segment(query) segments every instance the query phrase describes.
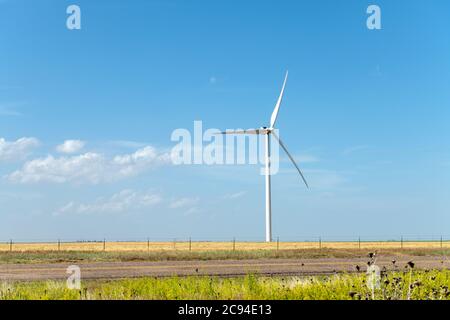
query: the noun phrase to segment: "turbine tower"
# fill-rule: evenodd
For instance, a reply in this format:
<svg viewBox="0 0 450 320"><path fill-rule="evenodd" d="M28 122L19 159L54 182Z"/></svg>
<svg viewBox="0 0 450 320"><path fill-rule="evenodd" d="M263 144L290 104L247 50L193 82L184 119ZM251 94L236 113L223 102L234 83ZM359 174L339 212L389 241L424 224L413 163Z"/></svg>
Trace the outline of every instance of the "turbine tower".
<svg viewBox="0 0 450 320"><path fill-rule="evenodd" d="M234 130L223 132L220 134L243 135L265 135L265 185L266 189L265 192L266 202L265 215L266 229L265 236L266 242L272 242L272 221L271 198L271 158L270 151L271 137L272 135L285 152L296 168L307 188L309 188L308 184L303 174L294 159L288 151L287 148L275 132L275 128L274 128L278 115L283 98L288 76L288 71L286 73L281 92L271 117L269 127L262 127L261 129L253 130Z"/></svg>

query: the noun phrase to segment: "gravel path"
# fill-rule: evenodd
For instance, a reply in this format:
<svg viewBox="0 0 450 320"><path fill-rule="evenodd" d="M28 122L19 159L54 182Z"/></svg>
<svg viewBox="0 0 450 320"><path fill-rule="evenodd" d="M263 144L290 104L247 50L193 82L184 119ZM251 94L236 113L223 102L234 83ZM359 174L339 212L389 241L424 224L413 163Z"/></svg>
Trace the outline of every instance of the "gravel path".
<svg viewBox="0 0 450 320"><path fill-rule="evenodd" d="M81 268L81 276L83 280L94 279L111 279L130 278L147 276L152 277L158 277L199 275L240 276L250 273L266 275L294 275L298 276L328 274L336 272L356 272L359 265L361 272L365 272L368 259L349 259L321 258L319 259L272 259L250 260L223 260L201 261L172 261L150 262L117 262L83 263L76 264ZM0 264L0 280L19 280L23 281L42 280L63 280L68 278L66 271L70 263L56 263L52 264ZM408 261L413 260L417 269L450 268L449 260L439 257L422 256L397 258L393 257L379 257L375 263L382 269L384 265L388 270L402 270ZM396 260L395 267L391 260Z"/></svg>

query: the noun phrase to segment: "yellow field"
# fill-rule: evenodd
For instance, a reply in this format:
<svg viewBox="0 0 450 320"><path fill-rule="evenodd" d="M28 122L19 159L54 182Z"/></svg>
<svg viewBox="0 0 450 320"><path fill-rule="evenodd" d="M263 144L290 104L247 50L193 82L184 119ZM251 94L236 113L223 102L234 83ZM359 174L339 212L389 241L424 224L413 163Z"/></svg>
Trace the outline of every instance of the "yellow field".
<svg viewBox="0 0 450 320"><path fill-rule="evenodd" d="M213 251L228 251L237 250L241 251L264 250L272 250L317 249L321 248L326 249L395 249L435 249L446 248L450 248L450 242L436 242L403 242L403 245L399 242L359 242L282 242L278 243L250 242L187 242L107 242L94 242L50 243L12 243L0 243L0 252L5 252L12 251L16 252L39 251L97 251L120 252L145 252L149 251L153 252L164 251L194 251L198 252Z"/></svg>

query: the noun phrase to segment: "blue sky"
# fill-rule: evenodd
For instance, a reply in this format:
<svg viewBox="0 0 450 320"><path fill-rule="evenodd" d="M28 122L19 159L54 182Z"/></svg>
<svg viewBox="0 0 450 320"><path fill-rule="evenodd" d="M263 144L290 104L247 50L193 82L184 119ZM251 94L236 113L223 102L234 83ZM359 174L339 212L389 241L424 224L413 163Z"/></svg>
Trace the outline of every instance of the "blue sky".
<svg viewBox="0 0 450 320"><path fill-rule="evenodd" d="M249 128L267 125L286 70L290 72L285 98L277 124L284 141L300 163L311 185L310 191L304 188L289 161L282 161L280 171L273 179L273 234L283 239L372 237L387 239L401 236L450 236L450 151L448 142L450 137L450 3L446 1L199 1L39 0L2 0L0 8L0 240L12 238L25 240L106 238L113 239L165 239L188 237L217 240L230 238L262 240L264 235L264 180L257 165L233 166L173 166L163 156L175 145L169 138L176 128L193 129L193 120L201 120L205 128ZM66 8L72 4L80 5L82 15L82 30L68 30ZM366 9L371 4L379 5L382 13L382 30L368 30Z"/></svg>

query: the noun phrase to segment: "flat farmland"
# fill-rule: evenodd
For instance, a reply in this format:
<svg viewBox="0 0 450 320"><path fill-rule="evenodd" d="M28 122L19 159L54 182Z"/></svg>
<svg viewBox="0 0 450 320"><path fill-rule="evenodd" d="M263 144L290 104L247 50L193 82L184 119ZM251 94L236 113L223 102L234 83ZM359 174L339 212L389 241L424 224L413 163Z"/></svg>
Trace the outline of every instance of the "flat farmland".
<svg viewBox="0 0 450 320"><path fill-rule="evenodd" d="M365 271L370 256L376 253L376 264L393 272L399 272L413 262L417 270L449 270L449 262L450 246L448 242L406 242L402 244L398 242L324 242L320 243L308 242L259 243L253 242L91 242L60 243L11 243L2 243L0 251L0 281L62 281L67 278L66 268L74 264L80 267L83 279L96 280L111 280L147 277L165 278L170 277L202 277L206 276L225 277L241 277L251 274L262 276L303 276L346 274Z"/></svg>
<svg viewBox="0 0 450 320"><path fill-rule="evenodd" d="M355 249L368 250L377 250L388 249L392 250L403 249L450 249L450 241L411 241L399 242L401 241L353 242L276 242L271 243L257 242L202 242L174 241L172 242L59 242L28 243L22 242L15 243L5 242L0 243L0 252L5 252L12 251L17 252L60 251L86 251L129 252L153 252L176 251L193 251L197 252L220 251L247 251L270 250L296 250L319 249L336 249L351 250Z"/></svg>

